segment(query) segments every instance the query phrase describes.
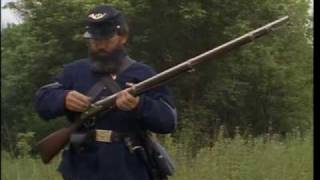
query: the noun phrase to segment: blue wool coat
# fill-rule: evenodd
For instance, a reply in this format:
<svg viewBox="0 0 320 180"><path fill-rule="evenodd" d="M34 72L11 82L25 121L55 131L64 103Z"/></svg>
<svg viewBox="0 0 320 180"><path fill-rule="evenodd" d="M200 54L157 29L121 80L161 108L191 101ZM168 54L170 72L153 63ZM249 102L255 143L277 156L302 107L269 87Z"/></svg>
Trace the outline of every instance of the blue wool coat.
<svg viewBox="0 0 320 180"><path fill-rule="evenodd" d="M78 153L67 148L63 149L62 160L58 169L64 176L76 180L146 180L150 179L148 176L147 170L142 160L135 154L130 153L124 142L105 143L101 142L93 142L85 150ZM131 132L135 126L135 123L139 123L143 128L158 133L171 133L176 129L177 123L175 108L168 90L165 86L161 86L141 94L138 107L131 111L122 111L116 108L111 111L104 113L97 118L95 128L100 129L113 130L121 132ZM72 122L78 113L68 111L64 106L65 97L68 91L75 90L81 93L86 94L93 85L102 77L107 74L93 72L90 59L81 59L69 64L65 65L62 72L55 78L53 82L40 88L36 93L35 98L35 106L38 113L43 119L50 119L65 115L68 120ZM149 66L142 63L136 62L116 77L116 81L122 89L126 88L125 82L138 83L156 74L154 70ZM110 95L106 92L101 92L97 99Z"/></svg>

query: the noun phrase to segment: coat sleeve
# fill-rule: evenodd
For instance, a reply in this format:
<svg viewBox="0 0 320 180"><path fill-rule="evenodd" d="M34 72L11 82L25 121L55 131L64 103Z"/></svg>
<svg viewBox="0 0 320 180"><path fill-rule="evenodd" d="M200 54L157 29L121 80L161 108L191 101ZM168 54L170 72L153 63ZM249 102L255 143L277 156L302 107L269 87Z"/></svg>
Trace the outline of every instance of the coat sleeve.
<svg viewBox="0 0 320 180"><path fill-rule="evenodd" d="M163 134L168 133L172 133L177 127L177 114L176 109L174 105L172 97L169 92L167 86L161 86L154 89L148 91L140 95L140 99L139 103L137 107L137 113L141 122L141 123L144 128L154 132ZM156 74L154 70L150 69L147 72L147 78L152 76Z"/></svg>
<svg viewBox="0 0 320 180"><path fill-rule="evenodd" d="M51 81L52 82L46 85L45 85L38 89L35 95L35 108L40 117L46 120L52 119L65 114L66 112L65 105L65 97L68 91L72 88L71 79L70 73L67 72L65 66L63 70L63 71Z"/></svg>

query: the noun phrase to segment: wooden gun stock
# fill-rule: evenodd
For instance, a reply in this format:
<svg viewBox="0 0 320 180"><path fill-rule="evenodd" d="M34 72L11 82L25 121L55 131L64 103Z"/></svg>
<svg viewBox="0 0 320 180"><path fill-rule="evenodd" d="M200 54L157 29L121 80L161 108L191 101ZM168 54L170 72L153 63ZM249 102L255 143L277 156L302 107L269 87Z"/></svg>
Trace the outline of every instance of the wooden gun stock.
<svg viewBox="0 0 320 180"><path fill-rule="evenodd" d="M55 156L59 153L61 149L63 149L65 145L69 142L71 134L74 130L74 128L70 127L68 127L60 129L52 133L40 141L38 143L35 147L35 150L38 151L41 157L42 161L46 164L48 164L53 158Z"/></svg>

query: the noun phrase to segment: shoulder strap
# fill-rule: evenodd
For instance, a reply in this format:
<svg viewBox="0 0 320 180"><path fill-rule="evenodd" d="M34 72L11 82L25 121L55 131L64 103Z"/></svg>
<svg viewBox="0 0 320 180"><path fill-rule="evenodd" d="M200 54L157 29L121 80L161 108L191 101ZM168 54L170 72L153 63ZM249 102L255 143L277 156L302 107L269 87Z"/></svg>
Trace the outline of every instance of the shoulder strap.
<svg viewBox="0 0 320 180"><path fill-rule="evenodd" d="M101 78L98 82L93 85L87 93L87 96L91 97L94 102L95 100L102 91L103 90L106 88L110 89L109 90L111 89L105 86L108 86L108 83L106 82L110 82L115 81L109 76L105 76ZM112 90L111 93L113 93ZM113 87L112 89L114 89Z"/></svg>
<svg viewBox="0 0 320 180"><path fill-rule="evenodd" d="M121 89L116 81L115 81L109 76L104 76L95 84L93 85L87 93L87 96L91 97L94 101L101 92L103 90L106 88L108 88L108 89L112 94L117 92L121 90ZM133 64L137 61L135 61L128 56L127 55L125 63L121 66L119 72L116 74L118 75L125 71L127 69Z"/></svg>

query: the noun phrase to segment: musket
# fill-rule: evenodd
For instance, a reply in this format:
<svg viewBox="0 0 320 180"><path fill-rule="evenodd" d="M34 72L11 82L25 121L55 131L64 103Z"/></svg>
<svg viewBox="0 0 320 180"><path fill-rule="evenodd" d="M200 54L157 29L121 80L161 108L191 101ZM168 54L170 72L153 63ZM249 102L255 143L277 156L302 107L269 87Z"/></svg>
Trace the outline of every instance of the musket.
<svg viewBox="0 0 320 180"><path fill-rule="evenodd" d="M283 24L288 20L288 15L265 25L217 47L185 61L158 74L134 85L129 89L129 93L134 96L138 96L146 91L168 82L170 80L185 72L187 72L194 69L194 66L203 62L207 60L211 60L227 52L250 42L277 29L277 27ZM111 109L115 106L115 102L117 95L117 93L109 96L90 105L90 106L85 112L81 113L80 117L73 123L69 127L65 127L54 132L49 135L41 140L36 144L35 149L39 152L43 162L46 164L50 162L52 158L58 154L68 143L72 132L76 130L87 120L94 116L98 113L102 111L107 111Z"/></svg>

